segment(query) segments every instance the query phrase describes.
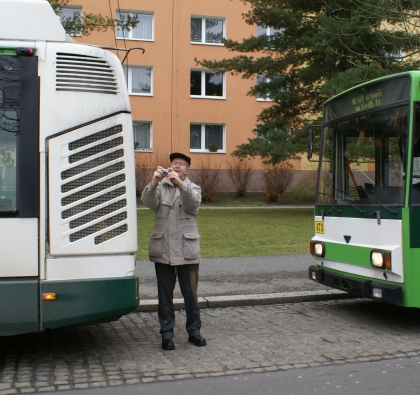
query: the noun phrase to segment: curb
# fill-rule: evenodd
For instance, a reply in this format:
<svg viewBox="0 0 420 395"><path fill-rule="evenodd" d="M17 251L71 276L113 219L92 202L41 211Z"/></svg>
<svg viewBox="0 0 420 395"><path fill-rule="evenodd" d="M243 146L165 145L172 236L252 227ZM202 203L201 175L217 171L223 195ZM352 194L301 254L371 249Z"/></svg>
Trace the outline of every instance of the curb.
<svg viewBox="0 0 420 395"><path fill-rule="evenodd" d="M322 301L340 299L345 299L358 297L343 291L337 290L325 290L321 291L308 291L296 292L280 293L241 295L218 296L208 297L199 297L198 299L200 308L232 307L247 306L275 304L288 303L295 303L315 301ZM139 305L135 312L144 312L157 311L158 303L158 299L141 300ZM174 299L174 306L175 310L184 310L184 303L183 299Z"/></svg>

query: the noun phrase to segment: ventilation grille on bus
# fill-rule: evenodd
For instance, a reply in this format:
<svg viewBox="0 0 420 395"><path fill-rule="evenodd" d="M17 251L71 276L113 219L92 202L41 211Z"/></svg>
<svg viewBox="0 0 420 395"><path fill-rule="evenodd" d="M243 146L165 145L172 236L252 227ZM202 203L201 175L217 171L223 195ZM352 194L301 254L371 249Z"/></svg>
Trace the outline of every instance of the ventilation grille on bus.
<svg viewBox="0 0 420 395"><path fill-rule="evenodd" d="M107 61L97 57L67 53L57 53L56 60L56 90L59 91L85 92L111 94L118 94L118 87L117 78L113 69Z"/></svg>
<svg viewBox="0 0 420 395"><path fill-rule="evenodd" d="M74 242L99 232L94 239L94 244L100 244L128 231L128 227L126 223L127 211L121 211L127 206L125 182L126 178L125 171L126 167L123 147L122 126L118 125L69 143L68 150L75 152L69 156L69 163L74 165L61 173L61 180L70 180L61 185L61 192L66 194L61 200L62 211L60 216L63 220L72 217L69 223L70 234L69 238L70 242Z"/></svg>

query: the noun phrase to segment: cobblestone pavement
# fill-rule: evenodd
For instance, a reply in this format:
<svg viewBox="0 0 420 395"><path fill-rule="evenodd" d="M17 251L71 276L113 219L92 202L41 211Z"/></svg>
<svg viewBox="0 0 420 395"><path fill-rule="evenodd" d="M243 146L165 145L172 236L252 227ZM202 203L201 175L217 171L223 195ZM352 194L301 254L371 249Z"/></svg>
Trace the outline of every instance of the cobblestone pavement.
<svg viewBox="0 0 420 395"><path fill-rule="evenodd" d="M402 308L368 301L351 299L345 300L202 310L203 333L209 346L200 348L188 343L185 331L185 312L176 311L175 351L161 351L157 313L133 313L115 322L56 330L43 333L0 338L0 394L24 393L131 384L146 382L235 374L243 372L259 372L366 361L372 361L420 355L420 317L418 310Z"/></svg>

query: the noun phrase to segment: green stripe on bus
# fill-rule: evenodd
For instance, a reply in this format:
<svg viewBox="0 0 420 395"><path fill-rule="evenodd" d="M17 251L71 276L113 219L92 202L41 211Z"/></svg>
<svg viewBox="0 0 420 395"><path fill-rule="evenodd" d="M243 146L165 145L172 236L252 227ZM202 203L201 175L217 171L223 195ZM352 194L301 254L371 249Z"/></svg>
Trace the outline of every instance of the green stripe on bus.
<svg viewBox="0 0 420 395"><path fill-rule="evenodd" d="M328 242L324 242L325 248L325 256L324 258L328 260L346 263L367 267L371 267L370 260L370 254L372 250L372 247L365 247L350 245L335 243Z"/></svg>

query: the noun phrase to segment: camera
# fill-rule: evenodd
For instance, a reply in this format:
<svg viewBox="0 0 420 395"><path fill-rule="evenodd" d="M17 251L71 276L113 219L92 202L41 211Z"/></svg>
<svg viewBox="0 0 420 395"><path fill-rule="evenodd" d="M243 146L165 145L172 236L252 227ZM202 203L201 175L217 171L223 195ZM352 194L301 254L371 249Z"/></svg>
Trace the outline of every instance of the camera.
<svg viewBox="0 0 420 395"><path fill-rule="evenodd" d="M167 169L161 168L160 171L162 175L162 177L166 177L170 171L171 170Z"/></svg>

